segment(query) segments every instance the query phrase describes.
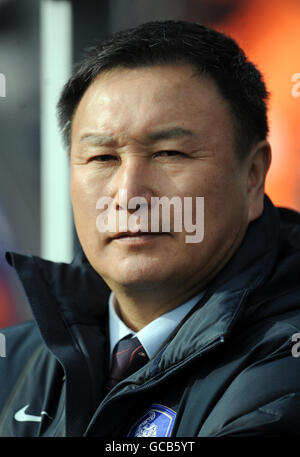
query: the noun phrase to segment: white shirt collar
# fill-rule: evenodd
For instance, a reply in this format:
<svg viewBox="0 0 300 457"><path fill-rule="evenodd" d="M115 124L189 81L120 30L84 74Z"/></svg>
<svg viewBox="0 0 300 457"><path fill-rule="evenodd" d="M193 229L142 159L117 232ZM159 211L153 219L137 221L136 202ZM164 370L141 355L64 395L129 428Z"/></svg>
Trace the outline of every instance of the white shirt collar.
<svg viewBox="0 0 300 457"><path fill-rule="evenodd" d="M149 358L152 358L166 339L186 315L199 300L203 296L204 292L201 292L197 295L183 304L155 319L136 333L125 325L126 324L120 319L115 310L114 306L115 296L112 291L109 298L109 325L110 347L110 358L114 348L120 339L131 334L138 337L146 352Z"/></svg>

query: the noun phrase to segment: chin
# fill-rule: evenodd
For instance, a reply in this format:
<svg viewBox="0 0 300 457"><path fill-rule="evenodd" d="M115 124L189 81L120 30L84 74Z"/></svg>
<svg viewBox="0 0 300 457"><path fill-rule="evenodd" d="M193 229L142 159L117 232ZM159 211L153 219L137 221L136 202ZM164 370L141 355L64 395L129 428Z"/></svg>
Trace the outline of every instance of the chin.
<svg viewBox="0 0 300 457"><path fill-rule="evenodd" d="M136 271L138 272L130 271L132 272L125 271L127 272L119 272L119 274L114 273L114 274L110 276L110 281L112 281L116 284L119 284L123 286L132 286L136 285L137 286L156 283L161 280L160 276L155 273L151 274L151 273Z"/></svg>
<svg viewBox="0 0 300 457"><path fill-rule="evenodd" d="M165 268L163 268L163 271L157 266L144 265L141 267L136 264L134 265L128 265L123 268L119 265L118 267L114 268L109 271L99 271L99 273L108 284L114 284L119 285L124 287L128 286L129 287L152 286L166 280L169 276Z"/></svg>

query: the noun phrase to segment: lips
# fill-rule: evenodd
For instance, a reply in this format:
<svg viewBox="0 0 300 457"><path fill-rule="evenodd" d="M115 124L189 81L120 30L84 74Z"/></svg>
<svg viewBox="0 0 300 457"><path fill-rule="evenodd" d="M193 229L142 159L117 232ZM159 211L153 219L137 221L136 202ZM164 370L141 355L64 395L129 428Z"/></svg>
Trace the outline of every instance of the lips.
<svg viewBox="0 0 300 457"><path fill-rule="evenodd" d="M146 232L138 231L136 232L124 232L118 233L112 236L111 238L112 240L116 239L132 237L152 236L153 236L170 234L167 232Z"/></svg>

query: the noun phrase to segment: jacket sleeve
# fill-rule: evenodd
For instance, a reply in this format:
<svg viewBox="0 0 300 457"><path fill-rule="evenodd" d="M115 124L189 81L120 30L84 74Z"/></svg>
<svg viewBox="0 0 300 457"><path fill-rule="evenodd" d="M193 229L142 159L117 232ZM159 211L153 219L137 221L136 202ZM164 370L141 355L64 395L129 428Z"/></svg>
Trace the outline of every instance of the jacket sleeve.
<svg viewBox="0 0 300 457"><path fill-rule="evenodd" d="M256 409L237 418L228 423L218 432L213 436L226 437L268 436L272 437L287 436L300 436L300 392L287 394L268 403L261 406Z"/></svg>
<svg viewBox="0 0 300 457"><path fill-rule="evenodd" d="M198 436L234 437L251 436L279 436L300 435L300 358L292 357L290 341L286 341L283 347L263 359L255 362L247 367L234 378L221 397L201 429Z"/></svg>
<svg viewBox="0 0 300 457"><path fill-rule="evenodd" d="M33 321L28 321L23 323L19 324L0 330L2 337L5 341L5 351L0 358L0 419L2 409L9 397L12 393L16 383L21 373L37 348L43 344L37 327Z"/></svg>

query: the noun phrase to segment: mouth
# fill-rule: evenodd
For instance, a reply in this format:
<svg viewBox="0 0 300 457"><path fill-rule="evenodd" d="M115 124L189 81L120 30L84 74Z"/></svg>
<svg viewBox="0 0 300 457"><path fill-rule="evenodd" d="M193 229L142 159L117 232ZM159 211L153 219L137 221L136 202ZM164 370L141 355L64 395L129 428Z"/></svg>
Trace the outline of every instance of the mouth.
<svg viewBox="0 0 300 457"><path fill-rule="evenodd" d="M168 232L143 232L141 231L133 232L127 231L129 232L124 232L118 233L114 235L110 238L110 241L119 241L129 243L146 243L165 235L170 235L170 233Z"/></svg>

